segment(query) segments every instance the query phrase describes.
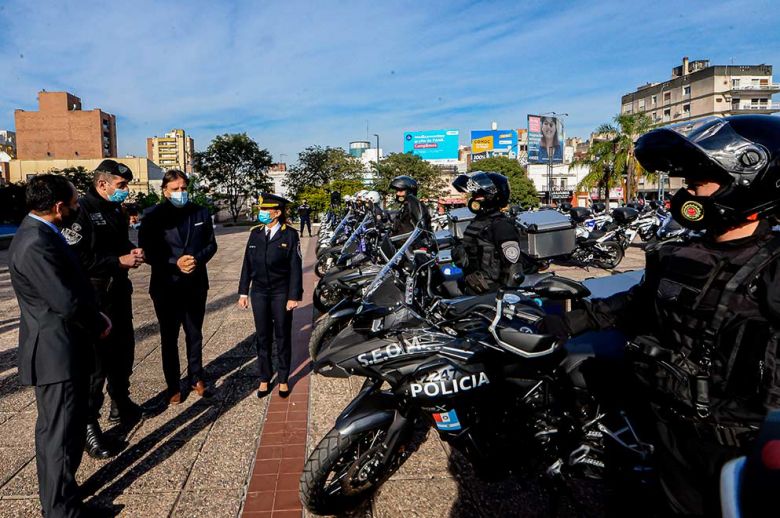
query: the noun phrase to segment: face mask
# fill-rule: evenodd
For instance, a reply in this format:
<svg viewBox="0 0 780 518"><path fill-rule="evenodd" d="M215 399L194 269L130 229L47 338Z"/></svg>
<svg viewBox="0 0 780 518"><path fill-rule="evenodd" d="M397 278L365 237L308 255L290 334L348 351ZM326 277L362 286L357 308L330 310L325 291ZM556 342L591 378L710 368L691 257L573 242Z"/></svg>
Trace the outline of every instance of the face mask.
<svg viewBox="0 0 780 518"><path fill-rule="evenodd" d="M68 213L62 215L62 222L63 228L69 228L77 219L80 211L80 207L78 205L75 209L68 207Z"/></svg>
<svg viewBox="0 0 780 518"><path fill-rule="evenodd" d="M711 196L696 196L692 194L685 188L680 188L671 199L670 210L674 219L684 227L696 231L706 230L717 233L740 224L739 218L731 211L724 211L716 204Z"/></svg>
<svg viewBox="0 0 780 518"><path fill-rule="evenodd" d="M188 194L187 190L182 192L172 192L170 198L169 198L171 202L175 207L180 208L184 206L188 203Z"/></svg>
<svg viewBox="0 0 780 518"><path fill-rule="evenodd" d="M139 229L140 227L140 223L135 223L130 225L130 228L135 229Z"/></svg>
<svg viewBox="0 0 780 518"><path fill-rule="evenodd" d="M406 197L405 195L401 196L400 197L397 193L395 197L395 198L398 203L403 203Z"/></svg>
<svg viewBox="0 0 780 518"><path fill-rule="evenodd" d="M260 223L264 224L268 224L272 222L273 220L271 216L269 211L261 210L258 213L257 218Z"/></svg>
<svg viewBox="0 0 780 518"><path fill-rule="evenodd" d="M116 189L109 197L108 195L108 200L115 203L121 203L125 201L129 194L129 189L122 190L120 189Z"/></svg>

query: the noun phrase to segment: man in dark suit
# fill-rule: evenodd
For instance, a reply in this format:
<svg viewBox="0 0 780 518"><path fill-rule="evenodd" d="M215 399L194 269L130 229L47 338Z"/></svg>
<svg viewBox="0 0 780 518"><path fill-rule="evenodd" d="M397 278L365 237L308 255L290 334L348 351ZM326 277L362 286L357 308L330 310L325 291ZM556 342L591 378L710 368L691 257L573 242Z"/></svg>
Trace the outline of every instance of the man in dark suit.
<svg viewBox="0 0 780 518"><path fill-rule="evenodd" d="M105 338L111 330L110 320L98 310L89 280L59 230L74 222L79 210L76 188L62 176L47 174L37 176L30 180L26 189L26 203L30 211L21 224L10 246L9 267L12 284L21 311L18 362L19 376L23 384L35 386L37 409L36 433L36 459L40 498L44 515L48 518L82 516L84 512L75 477L85 444L88 385L93 353L92 344L98 337Z"/></svg>
<svg viewBox="0 0 780 518"><path fill-rule="evenodd" d="M166 199L164 203L149 209L142 220L139 232L139 246L144 250L147 263L151 265L150 292L160 326L163 369L167 386L169 404L175 405L181 403L180 368L177 342L180 327L184 327L188 364L188 377L191 388L202 397L208 396L202 364L202 328L209 285L206 264L216 254L217 247L211 218L207 209L188 201L188 179L184 172L169 169L162 179L162 190Z"/></svg>

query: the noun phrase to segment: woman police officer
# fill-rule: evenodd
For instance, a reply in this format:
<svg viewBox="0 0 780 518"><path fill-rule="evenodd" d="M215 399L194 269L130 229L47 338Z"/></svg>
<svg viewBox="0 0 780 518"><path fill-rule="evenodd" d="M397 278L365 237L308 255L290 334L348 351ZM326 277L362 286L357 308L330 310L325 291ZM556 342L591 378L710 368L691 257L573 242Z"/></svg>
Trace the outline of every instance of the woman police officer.
<svg viewBox="0 0 780 518"><path fill-rule="evenodd" d="M240 278L238 306L244 309L248 308L250 297L256 328L256 342L260 380L257 396L263 397L270 393L270 383L272 376L272 335L276 342L278 353L278 373L279 395L286 398L290 392L288 381L291 358L291 344L292 312L302 298L302 262L299 236L296 230L285 224L284 210L289 201L273 194L263 193L259 199L258 226L252 228L247 244Z"/></svg>

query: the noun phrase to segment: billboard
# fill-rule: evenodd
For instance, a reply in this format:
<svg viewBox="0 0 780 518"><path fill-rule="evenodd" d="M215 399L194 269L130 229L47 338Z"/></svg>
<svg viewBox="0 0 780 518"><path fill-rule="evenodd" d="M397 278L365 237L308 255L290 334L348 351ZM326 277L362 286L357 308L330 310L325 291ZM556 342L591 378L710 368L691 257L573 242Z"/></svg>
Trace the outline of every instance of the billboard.
<svg viewBox="0 0 780 518"><path fill-rule="evenodd" d="M481 159L500 156L516 159L518 150L518 133L514 130L476 130L471 132L471 151L472 161L476 161Z"/></svg>
<svg viewBox="0 0 780 518"><path fill-rule="evenodd" d="M528 115L528 163L562 163L564 158L563 154L564 148L564 135L562 122L559 118L548 116Z"/></svg>
<svg viewBox="0 0 780 518"><path fill-rule="evenodd" d="M454 162L458 162L459 140L459 130L430 130L426 131L404 132L404 153L411 152L419 156L426 161L442 163Z"/></svg>

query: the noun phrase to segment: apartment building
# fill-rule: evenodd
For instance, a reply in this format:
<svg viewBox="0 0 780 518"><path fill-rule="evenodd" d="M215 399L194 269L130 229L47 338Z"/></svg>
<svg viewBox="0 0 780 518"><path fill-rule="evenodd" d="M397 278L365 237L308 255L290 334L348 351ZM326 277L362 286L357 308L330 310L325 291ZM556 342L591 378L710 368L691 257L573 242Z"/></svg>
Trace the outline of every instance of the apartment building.
<svg viewBox="0 0 780 518"><path fill-rule="evenodd" d="M769 114L780 111L780 103L772 101L773 94L780 92L780 83L773 82L772 73L772 65L710 65L709 60L690 61L684 56L681 65L673 68L671 80L649 83L622 97L621 104L621 113L646 113L657 125L665 125L708 116L722 116L753 113Z"/></svg>
<svg viewBox="0 0 780 518"><path fill-rule="evenodd" d="M192 173L192 162L195 151L194 148L194 140L190 137L188 137L183 129L175 129L161 137L157 137L147 138L147 158L158 165L165 170L172 169L178 169L187 173Z"/></svg>
<svg viewBox="0 0 780 518"><path fill-rule="evenodd" d="M41 91L38 95L39 111L15 110L16 150L16 157L21 160L77 159L93 159L117 156L116 120L115 116L98 109L83 111L80 98L67 92L51 92Z"/></svg>

